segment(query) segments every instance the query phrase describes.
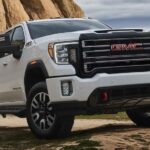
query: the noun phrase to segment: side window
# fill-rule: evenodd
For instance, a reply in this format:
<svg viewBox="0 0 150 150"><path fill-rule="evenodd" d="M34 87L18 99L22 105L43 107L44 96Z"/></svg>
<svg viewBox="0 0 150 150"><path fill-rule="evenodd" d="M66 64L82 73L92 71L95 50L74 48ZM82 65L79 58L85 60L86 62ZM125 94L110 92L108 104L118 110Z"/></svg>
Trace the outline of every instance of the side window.
<svg viewBox="0 0 150 150"><path fill-rule="evenodd" d="M4 34L8 34L11 41L13 33L14 30L13 29L9 31ZM7 53L0 53L0 58L10 55Z"/></svg>
<svg viewBox="0 0 150 150"><path fill-rule="evenodd" d="M21 49L24 47L25 42L25 38L24 33L22 27L17 27L14 32L12 39L12 45L19 45Z"/></svg>

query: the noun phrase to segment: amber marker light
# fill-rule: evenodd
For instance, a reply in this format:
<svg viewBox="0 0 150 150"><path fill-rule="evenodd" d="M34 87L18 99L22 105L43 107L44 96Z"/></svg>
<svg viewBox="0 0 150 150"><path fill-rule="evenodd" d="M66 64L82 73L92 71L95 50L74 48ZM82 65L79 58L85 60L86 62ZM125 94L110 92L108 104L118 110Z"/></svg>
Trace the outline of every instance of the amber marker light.
<svg viewBox="0 0 150 150"><path fill-rule="evenodd" d="M37 61L35 60L33 61L29 64L33 65L37 63Z"/></svg>
<svg viewBox="0 0 150 150"><path fill-rule="evenodd" d="M51 58L53 58L53 54L54 56L53 52L53 48L54 48L53 44L50 43L48 46L48 52Z"/></svg>

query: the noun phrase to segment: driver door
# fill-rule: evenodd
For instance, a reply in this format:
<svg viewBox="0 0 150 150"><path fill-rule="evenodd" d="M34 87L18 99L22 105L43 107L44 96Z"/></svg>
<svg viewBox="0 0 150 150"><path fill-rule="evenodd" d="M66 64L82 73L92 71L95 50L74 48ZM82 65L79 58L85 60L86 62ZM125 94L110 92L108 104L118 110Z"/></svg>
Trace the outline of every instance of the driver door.
<svg viewBox="0 0 150 150"><path fill-rule="evenodd" d="M24 96L22 83L23 79L22 68L22 60L20 59L15 59L12 54L8 54L8 55L2 58L0 62L1 63L0 66L0 103L8 103L6 104L13 103L20 104L25 102L23 100L25 96ZM15 28L11 38L13 40L11 40L12 45L19 45L21 50L23 49L25 42L25 38L23 30L24 29L20 26Z"/></svg>

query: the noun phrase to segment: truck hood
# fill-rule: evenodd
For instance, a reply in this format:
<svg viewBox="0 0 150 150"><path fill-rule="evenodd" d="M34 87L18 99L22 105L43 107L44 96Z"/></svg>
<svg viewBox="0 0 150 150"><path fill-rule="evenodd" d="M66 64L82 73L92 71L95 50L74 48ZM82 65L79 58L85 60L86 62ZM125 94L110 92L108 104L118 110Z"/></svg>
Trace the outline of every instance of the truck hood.
<svg viewBox="0 0 150 150"><path fill-rule="evenodd" d="M141 29L114 29L116 30L110 29L95 29L93 30L85 30L83 31L69 32L56 34L43 37L36 39L35 38L35 42L36 44L45 43L53 43L73 41L78 41L81 34L90 33L101 33L105 32L103 33L112 32L124 32L122 33L126 32L130 33L137 32L143 32L143 30Z"/></svg>
<svg viewBox="0 0 150 150"><path fill-rule="evenodd" d="M84 31L69 32L65 33L61 33L47 36L36 39L35 40L36 43L50 42L48 43L52 42L50 43L61 42L74 41L78 41L81 34L86 33L93 33L98 30L84 30ZM97 29L99 30L101 29Z"/></svg>

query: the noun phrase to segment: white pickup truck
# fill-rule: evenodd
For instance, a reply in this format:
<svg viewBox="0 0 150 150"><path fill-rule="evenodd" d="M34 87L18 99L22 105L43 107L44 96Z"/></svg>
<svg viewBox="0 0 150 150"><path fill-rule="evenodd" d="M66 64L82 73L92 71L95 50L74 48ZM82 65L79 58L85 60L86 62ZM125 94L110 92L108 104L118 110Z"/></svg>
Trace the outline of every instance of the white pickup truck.
<svg viewBox="0 0 150 150"><path fill-rule="evenodd" d="M26 117L30 128L35 135L41 138L60 137L67 136L70 132L73 125L75 115L88 115L108 113L117 113L121 111L126 111L131 120L140 126L150 126L150 77L150 33L139 29L117 30L113 30L109 27L92 19L49 19L47 20L40 20L23 22L10 29L5 33L0 35L0 113L4 117L8 114L13 114L19 117Z"/></svg>

